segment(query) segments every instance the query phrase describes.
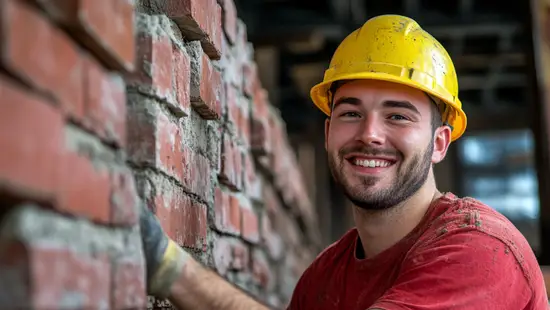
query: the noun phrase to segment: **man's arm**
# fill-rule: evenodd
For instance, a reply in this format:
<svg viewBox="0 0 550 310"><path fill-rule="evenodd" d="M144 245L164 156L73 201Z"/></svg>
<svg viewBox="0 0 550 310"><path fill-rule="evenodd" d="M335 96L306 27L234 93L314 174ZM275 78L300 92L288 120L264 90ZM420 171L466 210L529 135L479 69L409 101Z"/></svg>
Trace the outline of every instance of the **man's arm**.
<svg viewBox="0 0 550 310"><path fill-rule="evenodd" d="M532 300L532 291L520 265L511 251L500 240L477 231L452 233L448 236L442 237L410 253L403 265L402 271L393 286L368 309L370 310L443 309L524 309Z"/></svg>
<svg viewBox="0 0 550 310"><path fill-rule="evenodd" d="M268 308L259 303L212 271L204 267L166 235L156 217L146 206L142 204L140 218L140 225L141 235L146 262L147 274L147 290L149 294L159 298L168 298L173 305L180 309L214 309L227 310L238 309L267 310Z"/></svg>

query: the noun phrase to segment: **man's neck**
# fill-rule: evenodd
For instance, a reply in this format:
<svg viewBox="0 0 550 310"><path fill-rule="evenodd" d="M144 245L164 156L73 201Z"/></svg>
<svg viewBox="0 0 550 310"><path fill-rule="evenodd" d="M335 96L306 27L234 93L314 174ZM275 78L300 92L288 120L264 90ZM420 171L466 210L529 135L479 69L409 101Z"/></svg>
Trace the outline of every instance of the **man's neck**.
<svg viewBox="0 0 550 310"><path fill-rule="evenodd" d="M400 204L385 210L372 211L368 210L364 210L354 206L353 211L354 220L361 240L365 256L368 258L373 257L394 245L411 232L420 222L433 201L440 197L441 193L436 189L435 182L431 176L421 189L407 200Z"/></svg>

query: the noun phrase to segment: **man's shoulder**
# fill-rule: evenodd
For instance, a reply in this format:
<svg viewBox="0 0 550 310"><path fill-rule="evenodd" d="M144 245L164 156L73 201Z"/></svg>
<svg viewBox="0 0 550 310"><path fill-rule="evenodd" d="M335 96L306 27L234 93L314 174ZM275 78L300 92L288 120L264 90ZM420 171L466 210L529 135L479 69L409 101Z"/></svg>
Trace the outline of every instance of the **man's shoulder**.
<svg viewBox="0 0 550 310"><path fill-rule="evenodd" d="M472 257L476 255L475 248L482 248L493 247L496 254L500 253L514 257L526 276L538 271L538 264L532 248L522 233L505 216L486 204L476 199L469 197L459 197L452 195L444 197L434 213L434 217L430 222L422 238L421 247L431 244L463 243L467 242L469 246L465 249L474 249L471 253Z"/></svg>
<svg viewBox="0 0 550 310"><path fill-rule="evenodd" d="M441 198L434 210L428 225L427 231L432 233L436 236L451 232L457 232L478 231L489 235L499 239L509 240L519 238L525 241L524 237L519 231L505 216L486 204L476 199L469 197L458 197L451 194L447 194Z"/></svg>

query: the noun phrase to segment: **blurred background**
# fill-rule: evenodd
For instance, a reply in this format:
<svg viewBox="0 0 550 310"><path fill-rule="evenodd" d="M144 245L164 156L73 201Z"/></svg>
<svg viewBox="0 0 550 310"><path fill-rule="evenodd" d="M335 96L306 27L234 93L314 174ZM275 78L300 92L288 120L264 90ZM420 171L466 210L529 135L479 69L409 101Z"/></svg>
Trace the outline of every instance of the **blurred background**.
<svg viewBox="0 0 550 310"><path fill-rule="evenodd" d="M468 128L463 138L452 144L446 160L436 166L436 179L441 190L479 199L506 215L525 235L543 264L550 264L550 227L549 216L550 191L545 190L548 182L547 131L550 125L550 119L540 118L545 115L546 77L549 72L546 63L549 41L546 1L512 1L508 2L461 0L438 1L422 0L391 0L383 1L361 0L260 0L236 0L240 17L246 22L250 41L255 45L255 55L263 85L268 89L272 103L281 110L293 145L296 149L323 228L321 232L325 242L335 241L351 225L350 208L345 207L346 200L334 186L327 170L323 141L323 114L312 105L309 96L310 87L320 81L334 51L343 38L371 17L382 14L401 14L412 18L443 44L450 54L457 70L459 83L459 97L468 116Z"/></svg>

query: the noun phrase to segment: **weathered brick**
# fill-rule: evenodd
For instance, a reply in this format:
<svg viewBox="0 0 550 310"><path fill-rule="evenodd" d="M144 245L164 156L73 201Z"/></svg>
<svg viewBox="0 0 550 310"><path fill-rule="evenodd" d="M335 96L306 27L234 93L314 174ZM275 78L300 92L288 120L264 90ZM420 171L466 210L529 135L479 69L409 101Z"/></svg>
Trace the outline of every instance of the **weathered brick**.
<svg viewBox="0 0 550 310"><path fill-rule="evenodd" d="M180 107L183 111L185 115L189 115L190 111L190 80L191 76L190 59L185 49L181 48L174 44L173 47L173 61L174 67L173 82L173 86L175 89L175 98Z"/></svg>
<svg viewBox="0 0 550 310"><path fill-rule="evenodd" d="M221 168L219 176L220 182L233 189L238 191L242 189L242 165L243 157L242 153L236 144L231 135L225 132L222 138L223 139L221 161Z"/></svg>
<svg viewBox="0 0 550 310"><path fill-rule="evenodd" d="M150 204L154 205L150 208L155 211L163 227L169 236L180 245L204 251L206 250L206 239L207 229L206 206L196 201L184 193L181 188L165 183L163 192L158 194L150 200Z"/></svg>
<svg viewBox="0 0 550 310"><path fill-rule="evenodd" d="M0 186L5 190L16 191L21 194L30 195L47 199L53 199L58 188L62 171L64 142L64 127L62 115L49 104L4 77L0 76L0 131Z"/></svg>
<svg viewBox="0 0 550 310"><path fill-rule="evenodd" d="M135 50L134 27L134 1L122 0L99 1L87 0L75 0L71 1L61 0L35 0L58 22L69 29L81 44L87 47L111 69L122 70L129 72L134 69Z"/></svg>
<svg viewBox="0 0 550 310"><path fill-rule="evenodd" d="M213 249L213 256L215 268L219 274L226 275L230 271L238 271L243 272L248 271L250 253L248 247L240 240L235 238L223 236L219 236L214 240Z"/></svg>
<svg viewBox="0 0 550 310"><path fill-rule="evenodd" d="M108 72L98 63L94 59L87 57L84 62L84 95L85 125L108 142L112 142L118 145L123 145L126 141L126 97L125 84L121 76L116 73Z"/></svg>
<svg viewBox="0 0 550 310"><path fill-rule="evenodd" d="M192 193L196 195L205 201L209 200L211 188L211 167L208 158L201 154L186 147L184 149L184 167L185 171L184 176L184 186Z"/></svg>
<svg viewBox="0 0 550 310"><path fill-rule="evenodd" d="M168 106L176 115L181 116L188 115L188 104L189 89L189 58L185 50L173 43L170 34L171 32L169 20L164 16L152 16L141 14L138 17L139 25L137 37L137 47L136 70L128 76L128 83L132 88L136 88L140 92L152 96L165 102Z"/></svg>
<svg viewBox="0 0 550 310"><path fill-rule="evenodd" d="M128 225L133 225L137 223L138 217L138 207L137 205L138 201L134 178L131 172L128 168L122 168L111 171L110 177L111 189L110 197L111 209L111 222L115 224Z"/></svg>
<svg viewBox="0 0 550 310"><path fill-rule="evenodd" d="M182 135L180 126L173 120L168 117L154 102L139 95L130 95L129 100L128 135L128 151L131 160L137 164L151 167L159 169L177 180L182 184L185 184L184 171L185 154L182 143Z"/></svg>
<svg viewBox="0 0 550 310"><path fill-rule="evenodd" d="M0 30L2 38L2 50L0 54L2 65L12 74L23 80L28 84L53 97L62 106L65 111L78 118L83 115L82 61L76 49L76 45L59 29L49 23L35 8L23 1L10 0L0 2L0 12L2 23Z"/></svg>
<svg viewBox="0 0 550 310"><path fill-rule="evenodd" d="M145 272L145 267L142 262L134 262L122 260L117 260L112 266L112 284L111 307L114 309L145 309L147 305L146 285L144 276Z"/></svg>
<svg viewBox="0 0 550 310"><path fill-rule="evenodd" d="M257 243L260 241L259 224L258 216L252 207L248 199L243 198L240 202L241 207L242 219L241 233L243 238L247 241L253 243Z"/></svg>
<svg viewBox="0 0 550 310"><path fill-rule="evenodd" d="M74 153L68 153L64 156L62 165L63 169L60 186L58 190L58 208L70 214L84 216L100 223L109 223L111 219L111 190L110 177L108 171L96 169L87 157Z"/></svg>
<svg viewBox="0 0 550 310"><path fill-rule="evenodd" d="M244 153L244 185L245 191L248 197L256 201L260 201L263 199L262 194L262 183L257 171L252 154L249 152Z"/></svg>
<svg viewBox="0 0 550 310"><path fill-rule="evenodd" d="M256 70L257 70L257 65L253 62L245 62L243 65L242 70L243 88L243 92L246 96L251 97L255 96L255 92L257 80L258 78Z"/></svg>
<svg viewBox="0 0 550 310"><path fill-rule="evenodd" d="M222 18L222 11L220 5L214 0L153 0L160 9L177 24L183 35L189 40L200 40L202 48L209 57L214 60L218 60L221 56Z"/></svg>
<svg viewBox="0 0 550 310"><path fill-rule="evenodd" d="M6 298L2 304L14 309L61 309L74 308L99 309L107 307L109 303L111 289L110 280L110 265L108 259L105 255L99 255L95 257L88 257L81 255L77 255L67 249L51 247L46 244L27 244L17 240L4 243L3 253L0 257L0 287L2 291L2 299Z"/></svg>
<svg viewBox="0 0 550 310"><path fill-rule="evenodd" d="M182 136L180 127L169 119L164 113L159 113L157 120L157 141L156 139L159 164L168 174L173 176L181 182L183 181L184 166L183 168L184 153L182 143Z"/></svg>
<svg viewBox="0 0 550 310"><path fill-rule="evenodd" d="M192 74L196 76L191 79L191 102L193 109L199 113L204 119L220 119L222 106L221 103L221 93L223 85L222 83L221 74L212 64L210 59L200 50L200 46L197 46L196 42L189 42L186 46L191 58L191 66Z"/></svg>
<svg viewBox="0 0 550 310"><path fill-rule="evenodd" d="M222 17L224 33L231 44L235 44L237 33L237 14L235 4L233 0L222 0L222 13L223 19Z"/></svg>
<svg viewBox="0 0 550 310"><path fill-rule="evenodd" d="M267 92L264 88L258 88L253 100L254 104L251 112L252 118L250 121L250 145L253 152L257 155L263 156L271 153L272 149L277 149L272 146L271 139L272 136L269 116Z"/></svg>
<svg viewBox="0 0 550 310"><path fill-rule="evenodd" d="M239 201L236 197L230 194L230 193L219 188L216 188L215 192L214 209L214 224L216 229L222 232L228 233L236 235L240 235L241 229L241 213Z"/></svg>

